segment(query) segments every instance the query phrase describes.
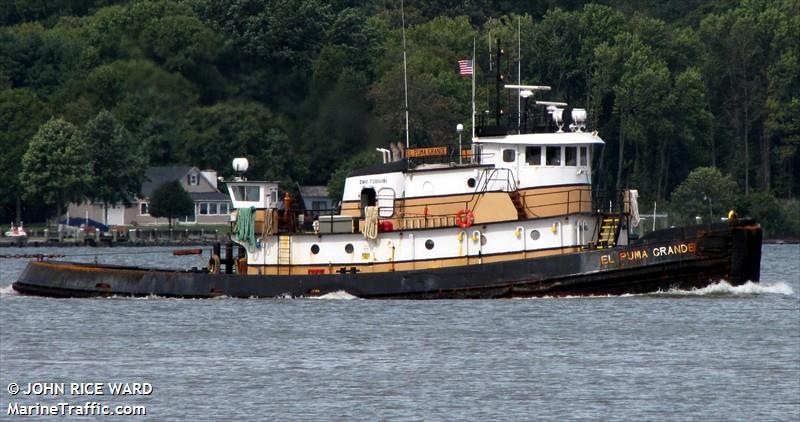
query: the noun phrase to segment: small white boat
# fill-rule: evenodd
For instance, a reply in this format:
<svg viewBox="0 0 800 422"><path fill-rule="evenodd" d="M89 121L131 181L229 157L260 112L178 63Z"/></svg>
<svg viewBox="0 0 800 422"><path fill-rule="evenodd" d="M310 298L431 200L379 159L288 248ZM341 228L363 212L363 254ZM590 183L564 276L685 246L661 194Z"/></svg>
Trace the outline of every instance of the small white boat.
<svg viewBox="0 0 800 422"><path fill-rule="evenodd" d="M20 224L17 228L12 222L10 230L5 232L4 235L7 237L14 237L18 238L27 237L27 234L24 229L23 224L21 221Z"/></svg>

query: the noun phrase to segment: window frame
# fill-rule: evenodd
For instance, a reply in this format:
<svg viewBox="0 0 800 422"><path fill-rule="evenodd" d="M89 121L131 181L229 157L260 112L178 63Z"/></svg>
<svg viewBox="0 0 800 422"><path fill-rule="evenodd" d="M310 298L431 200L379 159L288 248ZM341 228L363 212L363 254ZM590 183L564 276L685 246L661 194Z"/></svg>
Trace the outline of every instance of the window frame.
<svg viewBox="0 0 800 422"><path fill-rule="evenodd" d="M581 167L588 167L589 165L590 160L589 155L589 150L588 146L580 146L579 149L579 154L578 165Z"/></svg>
<svg viewBox="0 0 800 422"><path fill-rule="evenodd" d="M517 159L517 152L516 148L503 148L501 153L502 157L502 162L507 163L515 163ZM511 158L507 160L507 153L511 153Z"/></svg>
<svg viewBox="0 0 800 422"><path fill-rule="evenodd" d="M531 166L542 166L542 160L543 156L542 151L543 146L539 145L535 145L537 146L526 146L525 153L525 161L526 165ZM538 149L538 163L532 163L529 159L529 151L534 149Z"/></svg>
<svg viewBox="0 0 800 422"><path fill-rule="evenodd" d="M573 167L577 167L579 162L579 151L577 146L569 145L563 147L564 153L563 152L564 158L564 166ZM573 151L573 162L574 163L570 164L568 151Z"/></svg>
<svg viewBox="0 0 800 422"><path fill-rule="evenodd" d="M139 205L139 211L138 215L141 216L150 216L149 209L150 203L148 202L140 202ZM143 213L141 208L145 208L145 212Z"/></svg>
<svg viewBox="0 0 800 422"><path fill-rule="evenodd" d="M559 167L563 166L563 146L554 146L548 145L545 149L545 166L554 167ZM559 162L556 164L551 164L550 159L549 153L552 149L556 149L557 153L555 157Z"/></svg>

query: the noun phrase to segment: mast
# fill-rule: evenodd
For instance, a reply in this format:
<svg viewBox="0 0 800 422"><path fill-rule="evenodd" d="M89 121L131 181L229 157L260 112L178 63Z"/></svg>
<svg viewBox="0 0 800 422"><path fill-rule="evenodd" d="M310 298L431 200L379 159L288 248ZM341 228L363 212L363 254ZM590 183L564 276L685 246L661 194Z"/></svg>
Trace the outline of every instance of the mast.
<svg viewBox="0 0 800 422"><path fill-rule="evenodd" d="M522 18L518 17L518 78L518 84L522 85L521 76L521 19ZM521 129L521 117L522 113L521 106L521 89L518 89L517 97L518 101L517 113L518 115L518 123L517 127L518 129L518 133L522 133L520 127Z"/></svg>
<svg viewBox="0 0 800 422"><path fill-rule="evenodd" d="M500 45L500 41L501 40L497 39L496 67L495 100L495 122L496 126L500 126L501 122L501 118L503 113L500 103L500 92L502 88L503 82L503 75L500 70L501 62L501 56L504 55L504 51Z"/></svg>
<svg viewBox="0 0 800 422"><path fill-rule="evenodd" d="M410 148L409 133L409 123L408 100L407 73L406 45L405 29L404 16L404 4L403 0L401 0L401 12L402 28L403 50L403 58L404 80L404 88L405 106L404 110L405 118L405 127L406 145L406 149Z"/></svg>

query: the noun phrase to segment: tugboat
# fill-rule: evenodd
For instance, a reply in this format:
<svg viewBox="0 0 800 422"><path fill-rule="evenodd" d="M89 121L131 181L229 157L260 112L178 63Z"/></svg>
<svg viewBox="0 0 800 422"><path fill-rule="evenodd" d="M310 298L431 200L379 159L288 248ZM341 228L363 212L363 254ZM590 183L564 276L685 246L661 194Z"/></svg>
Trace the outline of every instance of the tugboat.
<svg viewBox="0 0 800 422"><path fill-rule="evenodd" d="M212 297L307 297L342 291L361 298L485 298L642 293L679 288L699 288L723 279L734 285L759 280L762 230L756 222L730 212L726 221L653 231L639 237L638 191L631 189L605 196L592 188L592 159L604 144L598 132L586 130L587 112L561 102L531 101L534 94L550 90L550 86L502 85L497 77L495 116L473 112L472 142L468 149L444 145L418 149L398 144L380 150L383 163L354 171L346 179L340 209L306 216L294 211L289 193L279 198L278 182L246 180L247 160L239 157L232 162L238 177L225 183L235 209L230 218L235 229L222 257L220 244L214 245L207 269L182 271L51 261L31 261L13 288L23 294L63 297L119 296ZM525 103L515 115L503 113L499 105L502 88L516 90Z"/></svg>

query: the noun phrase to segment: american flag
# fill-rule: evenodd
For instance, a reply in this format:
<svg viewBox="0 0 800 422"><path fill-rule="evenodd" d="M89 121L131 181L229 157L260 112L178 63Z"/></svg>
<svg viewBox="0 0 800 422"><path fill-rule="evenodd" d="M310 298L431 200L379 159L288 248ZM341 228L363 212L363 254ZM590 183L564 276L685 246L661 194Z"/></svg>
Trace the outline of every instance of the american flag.
<svg viewBox="0 0 800 422"><path fill-rule="evenodd" d="M472 60L464 59L466 60L460 60L458 61L459 67L459 74L462 75L472 75L473 73L473 69Z"/></svg>

